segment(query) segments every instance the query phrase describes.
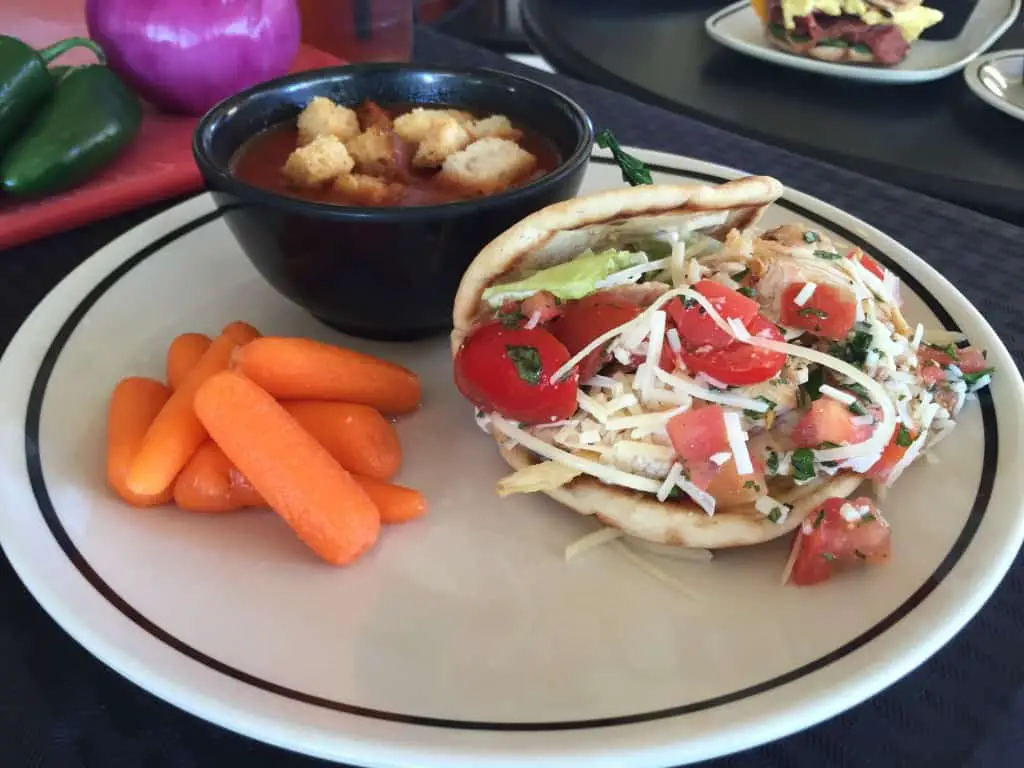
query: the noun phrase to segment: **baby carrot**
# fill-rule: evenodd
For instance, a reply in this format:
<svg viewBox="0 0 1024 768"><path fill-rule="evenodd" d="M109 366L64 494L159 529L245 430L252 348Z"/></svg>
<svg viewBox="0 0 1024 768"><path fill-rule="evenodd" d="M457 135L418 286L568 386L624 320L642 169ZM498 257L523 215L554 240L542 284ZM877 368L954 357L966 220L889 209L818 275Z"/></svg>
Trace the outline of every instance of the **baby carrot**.
<svg viewBox="0 0 1024 768"><path fill-rule="evenodd" d="M189 372L201 358L213 341L207 335L196 333L185 333L178 336L173 340L168 349L166 365L166 380L172 390L176 390Z"/></svg>
<svg viewBox="0 0 1024 768"><path fill-rule="evenodd" d="M394 524L406 522L422 516L427 512L427 502L421 493L416 490L367 477L356 476L356 479L376 505L380 513L381 521L386 524Z"/></svg>
<svg viewBox="0 0 1024 768"><path fill-rule="evenodd" d="M154 494L137 494L130 491L125 481L129 466L152 422L171 396L171 390L162 383L152 379L137 377L124 378L115 388L110 399L107 417L107 440L106 469L108 482L121 498L134 506L143 507L164 504L172 497L168 488Z"/></svg>
<svg viewBox="0 0 1024 768"><path fill-rule="evenodd" d="M176 479L173 488L174 503L183 510L210 513L226 512L245 508L266 506L266 502L212 440L202 444Z"/></svg>
<svg viewBox="0 0 1024 768"><path fill-rule="evenodd" d="M221 331L221 335L225 335L231 337L237 345L242 346L257 338L261 337L260 332L251 325L242 321L233 321L225 326Z"/></svg>
<svg viewBox="0 0 1024 768"><path fill-rule="evenodd" d="M221 335L216 338L200 360L188 374L160 411L147 431L135 456L130 464L126 480L126 487L135 494L150 495L162 493L171 486L175 478L188 462L208 435L193 410L193 399L201 384L214 374L227 368L236 345L229 336Z"/></svg>
<svg viewBox="0 0 1024 768"><path fill-rule="evenodd" d="M403 367L365 354L303 338L263 337L243 346L236 354L232 365L274 397L283 400L302 399L339 401L369 405L389 414L405 413L416 409L420 400L420 382L416 375Z"/></svg>
<svg viewBox="0 0 1024 768"><path fill-rule="evenodd" d="M331 455L341 466L352 473L380 480L388 480L396 474L400 466L402 455L398 435L393 425L374 408L361 404L310 400L284 402L283 406Z"/></svg>
<svg viewBox="0 0 1024 768"><path fill-rule="evenodd" d="M269 394L239 373L219 372L199 386L194 399L195 412L215 442L246 477L274 511L280 515L302 541L324 560L333 564L348 564L374 544L379 534L380 514L372 500L355 479Z"/></svg>

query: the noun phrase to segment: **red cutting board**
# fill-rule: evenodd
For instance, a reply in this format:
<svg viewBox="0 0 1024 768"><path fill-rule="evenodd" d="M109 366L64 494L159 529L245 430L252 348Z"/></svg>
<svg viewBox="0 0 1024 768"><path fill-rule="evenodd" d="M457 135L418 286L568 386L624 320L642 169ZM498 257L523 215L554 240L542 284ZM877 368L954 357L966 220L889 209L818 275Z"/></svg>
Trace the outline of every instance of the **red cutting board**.
<svg viewBox="0 0 1024 768"><path fill-rule="evenodd" d="M14 203L0 199L0 249L23 243L154 202L202 189L203 184L192 155L191 142L197 118L159 114L147 105L139 134L129 148L108 168L95 178L68 192L31 202ZM84 0L0 0L0 32L18 37L38 48L65 37L86 35ZM317 49L302 46L291 71L300 71L338 65L340 60ZM84 51L73 51L60 59L60 63L73 64L87 62L90 55Z"/></svg>

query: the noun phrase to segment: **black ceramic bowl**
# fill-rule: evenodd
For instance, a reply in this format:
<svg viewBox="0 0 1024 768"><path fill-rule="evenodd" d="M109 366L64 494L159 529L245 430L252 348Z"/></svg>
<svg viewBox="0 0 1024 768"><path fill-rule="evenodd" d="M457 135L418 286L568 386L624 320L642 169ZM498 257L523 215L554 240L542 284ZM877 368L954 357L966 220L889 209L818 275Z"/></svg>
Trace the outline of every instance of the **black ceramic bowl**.
<svg viewBox="0 0 1024 768"><path fill-rule="evenodd" d="M199 121L192 148L200 171L243 251L273 287L320 319L344 332L363 337L396 340L420 338L450 329L452 305L461 274L483 246L514 223L546 205L572 197L579 191L591 152L593 129L585 112L565 96L534 81L489 69L460 70L401 64L368 64L325 69L289 76L264 83L221 102ZM512 121L543 135L556 145L564 162L555 171L531 183L494 196L432 206L389 208L355 207L305 201L258 188L233 177L229 166L234 153L247 139L267 127L293 119L314 96L325 96L349 106L368 98L384 105L402 103L445 105L508 115Z"/></svg>

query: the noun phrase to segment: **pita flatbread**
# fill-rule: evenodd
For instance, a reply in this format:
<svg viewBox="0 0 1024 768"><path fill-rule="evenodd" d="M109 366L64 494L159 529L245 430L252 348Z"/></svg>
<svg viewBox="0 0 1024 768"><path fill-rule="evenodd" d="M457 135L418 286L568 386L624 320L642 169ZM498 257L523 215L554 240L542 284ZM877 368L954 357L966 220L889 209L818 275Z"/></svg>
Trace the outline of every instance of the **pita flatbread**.
<svg viewBox="0 0 1024 768"><path fill-rule="evenodd" d="M570 200L547 207L516 224L485 247L464 274L453 307L452 356L477 322L494 314L482 299L483 291L492 284L516 279L524 273L568 261L589 247L595 250L659 232L699 229L720 240L733 228L744 231L756 224L766 210L783 192L782 184L773 178L753 176L718 185L650 185L616 190ZM660 502L652 496L609 484L583 474L564 486L544 493L579 513L592 516L637 538L661 544L709 549L752 545L777 538L793 530L824 498L850 496L862 482L860 475L842 473L798 487L786 478L768 480L770 496L793 507L782 525L769 521L750 504L723 509L710 516L687 498ZM503 459L518 471L538 461L523 447L504 447L505 437L491 428Z"/></svg>

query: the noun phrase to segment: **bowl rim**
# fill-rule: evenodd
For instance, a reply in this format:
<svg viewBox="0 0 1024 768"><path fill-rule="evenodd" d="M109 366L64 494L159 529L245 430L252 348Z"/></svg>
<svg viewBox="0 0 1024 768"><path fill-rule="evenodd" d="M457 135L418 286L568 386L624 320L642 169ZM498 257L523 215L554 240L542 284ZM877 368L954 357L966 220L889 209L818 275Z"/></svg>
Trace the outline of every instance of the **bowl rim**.
<svg viewBox="0 0 1024 768"><path fill-rule="evenodd" d="M460 68L406 63L358 63L324 68L286 75L256 85L222 100L201 117L193 133L192 149L195 160L208 185L215 190L227 192L251 204L260 204L282 209L300 215L345 220L401 221L428 218L450 218L515 204L560 183L589 161L595 138L593 126L588 114L577 102L556 89L531 78L489 67ZM432 205L384 207L343 205L308 200L271 191L238 179L228 169L215 162L208 151L215 125L253 97L275 91L282 91L310 81L328 81L340 75L351 76L380 71L397 73L410 72L461 77L480 76L520 84L546 92L548 97L568 108L581 130L576 146L556 169L528 184L493 195Z"/></svg>

